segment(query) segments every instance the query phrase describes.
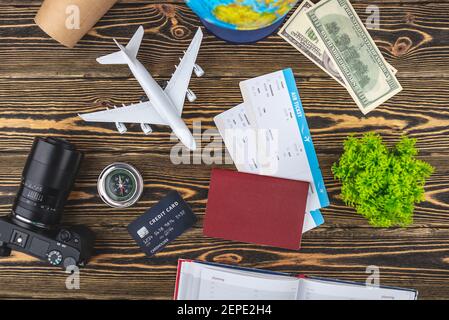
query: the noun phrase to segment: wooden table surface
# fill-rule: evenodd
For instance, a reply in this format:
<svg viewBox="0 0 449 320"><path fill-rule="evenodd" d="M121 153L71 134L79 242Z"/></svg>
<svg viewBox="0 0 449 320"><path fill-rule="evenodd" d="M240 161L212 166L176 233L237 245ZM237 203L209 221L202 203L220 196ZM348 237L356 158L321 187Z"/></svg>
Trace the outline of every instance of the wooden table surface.
<svg viewBox="0 0 449 320"><path fill-rule="evenodd" d="M151 136L144 136L138 126L131 127L127 135L119 135L113 125L89 124L81 121L76 114L103 109L106 104L137 102L143 92L126 66L103 66L96 63L95 58L115 50L112 36L125 44L139 24L145 25L145 35L139 57L157 80L168 80L179 57L190 41L200 22L181 0L161 1L121 0L74 49L66 49L46 36L32 21L42 1L32 0L0 0L0 215L8 214L20 181L22 169L34 136L61 136L76 144L87 155L65 213L64 221L67 225L78 223L89 225L97 234L96 253L89 265L81 271L81 289L68 291L65 287L66 273L15 251L11 257L0 260L0 298L102 298L158 299L172 297L178 257L237 264L242 266L365 282L367 265L380 266L381 284L419 289L421 299L449 299L449 77L449 2L441 0L414 0L352 1L363 21L367 4L380 6L381 29L371 33L386 59L399 70L398 78L405 89L365 118L345 90L317 67L279 37L274 35L256 44L238 46L227 44L206 32L198 60L207 72L204 78L192 78L191 88L199 96L196 103L186 103L183 116L190 127L194 121L201 121L203 130L215 127L212 117L242 102L239 81L288 67L293 68L332 205L323 210L325 225L305 234L300 252L207 238L201 235L211 167L205 164L173 165L169 158L171 146L169 129L160 128ZM426 201L416 207L414 224L407 228L378 229L369 226L365 219L339 201L340 184L333 179L330 169L342 152L342 142L348 134L371 131L379 132L390 145L398 141L402 133L417 138L421 157L437 169L426 185ZM196 225L154 257L147 259L127 233L126 226L171 190L178 190L191 206L199 218ZM132 163L142 172L145 180L144 194L137 205L125 210L109 209L100 199L96 190L96 180L103 167L117 160Z"/></svg>

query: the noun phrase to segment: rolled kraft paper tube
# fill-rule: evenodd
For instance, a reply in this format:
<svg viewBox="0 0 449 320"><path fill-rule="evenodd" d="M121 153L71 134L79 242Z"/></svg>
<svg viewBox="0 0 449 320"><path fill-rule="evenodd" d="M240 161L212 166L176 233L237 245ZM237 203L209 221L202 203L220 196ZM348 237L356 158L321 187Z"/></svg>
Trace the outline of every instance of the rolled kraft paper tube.
<svg viewBox="0 0 449 320"><path fill-rule="evenodd" d="M35 18L36 24L51 37L65 46L73 49L76 44L118 0L45 0Z"/></svg>

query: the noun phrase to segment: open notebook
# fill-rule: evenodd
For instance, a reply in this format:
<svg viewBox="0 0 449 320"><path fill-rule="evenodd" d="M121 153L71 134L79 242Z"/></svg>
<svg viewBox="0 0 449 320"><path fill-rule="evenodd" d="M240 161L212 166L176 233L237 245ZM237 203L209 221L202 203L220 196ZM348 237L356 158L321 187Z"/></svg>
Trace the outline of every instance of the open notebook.
<svg viewBox="0 0 449 320"><path fill-rule="evenodd" d="M294 277L287 274L215 264L185 260L179 260L177 278L174 298L178 300L415 300L418 292L414 290L386 287L371 287L357 283L317 278L309 278L302 276Z"/></svg>

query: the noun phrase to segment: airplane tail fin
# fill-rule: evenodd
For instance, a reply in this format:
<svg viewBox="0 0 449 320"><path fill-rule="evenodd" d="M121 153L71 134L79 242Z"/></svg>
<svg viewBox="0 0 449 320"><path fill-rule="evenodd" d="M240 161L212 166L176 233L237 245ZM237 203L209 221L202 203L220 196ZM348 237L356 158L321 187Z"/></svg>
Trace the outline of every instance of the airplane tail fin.
<svg viewBox="0 0 449 320"><path fill-rule="evenodd" d="M144 30L143 26L140 26L133 36L131 40L129 42L126 47L126 50L129 55L135 58L136 57L140 47L144 34Z"/></svg>
<svg viewBox="0 0 449 320"><path fill-rule="evenodd" d="M126 54L127 56L135 58L138 52L144 35L144 30L142 26L140 26L127 45L126 48L121 45L114 39L115 42L120 49L120 51L107 55L97 58L97 62L101 64L127 64Z"/></svg>

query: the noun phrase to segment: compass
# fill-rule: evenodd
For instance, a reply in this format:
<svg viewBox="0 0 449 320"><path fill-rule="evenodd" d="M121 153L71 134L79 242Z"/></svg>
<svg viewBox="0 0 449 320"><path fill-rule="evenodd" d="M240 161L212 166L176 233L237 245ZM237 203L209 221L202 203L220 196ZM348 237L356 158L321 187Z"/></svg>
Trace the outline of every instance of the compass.
<svg viewBox="0 0 449 320"><path fill-rule="evenodd" d="M141 195L143 190L143 180L141 174L132 165L125 163L113 163L105 168L99 176L97 185L99 194L103 201L111 207L121 208L125 208L130 206L137 202Z"/></svg>

